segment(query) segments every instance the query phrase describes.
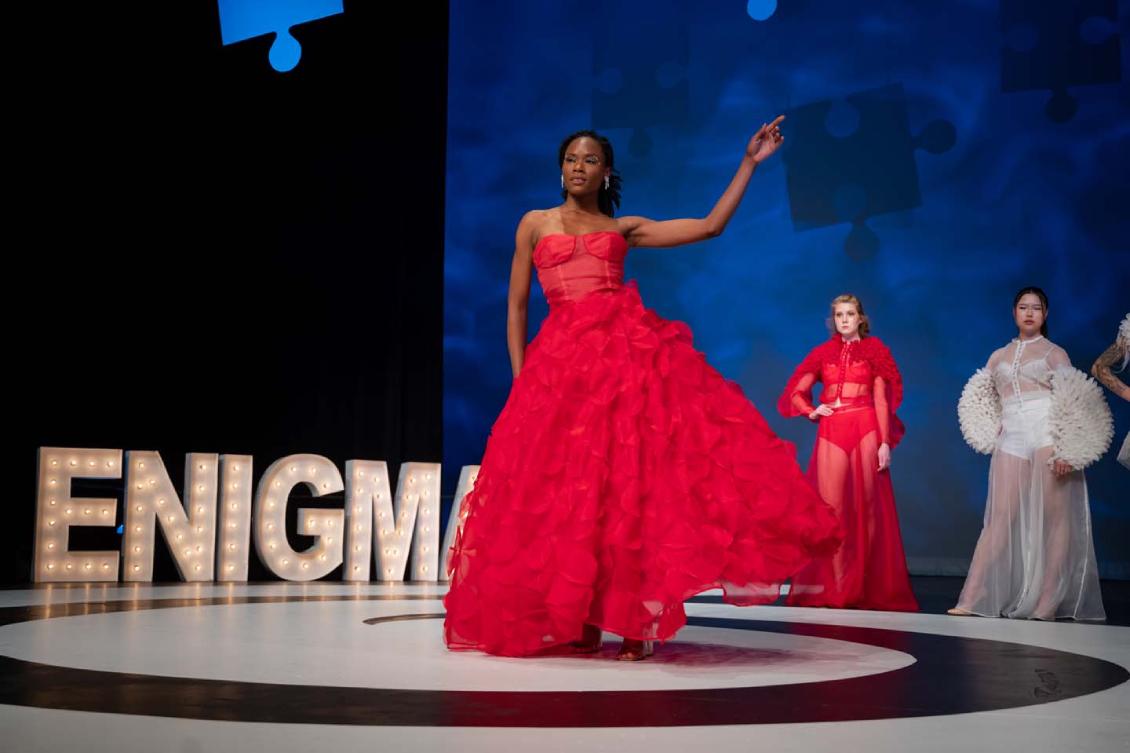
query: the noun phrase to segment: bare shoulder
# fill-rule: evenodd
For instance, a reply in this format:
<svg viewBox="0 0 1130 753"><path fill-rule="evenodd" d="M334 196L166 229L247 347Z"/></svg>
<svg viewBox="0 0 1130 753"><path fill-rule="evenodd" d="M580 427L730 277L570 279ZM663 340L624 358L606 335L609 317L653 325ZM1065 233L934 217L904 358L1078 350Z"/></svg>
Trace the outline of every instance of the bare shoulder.
<svg viewBox="0 0 1130 753"><path fill-rule="evenodd" d="M551 217L552 209L535 209L526 212L519 221L516 233L516 243L519 248L529 251L533 248L544 234Z"/></svg>

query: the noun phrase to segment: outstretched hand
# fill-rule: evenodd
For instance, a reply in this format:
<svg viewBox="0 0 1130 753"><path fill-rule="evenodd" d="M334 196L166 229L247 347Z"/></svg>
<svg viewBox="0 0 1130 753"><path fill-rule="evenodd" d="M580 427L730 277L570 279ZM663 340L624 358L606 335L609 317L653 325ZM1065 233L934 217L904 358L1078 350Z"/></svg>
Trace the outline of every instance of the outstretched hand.
<svg viewBox="0 0 1130 753"><path fill-rule="evenodd" d="M747 146L747 156L751 157L755 163L760 163L772 156L784 140L779 127L780 123L785 119L785 115L781 115L768 124L763 124L759 130L754 135Z"/></svg>

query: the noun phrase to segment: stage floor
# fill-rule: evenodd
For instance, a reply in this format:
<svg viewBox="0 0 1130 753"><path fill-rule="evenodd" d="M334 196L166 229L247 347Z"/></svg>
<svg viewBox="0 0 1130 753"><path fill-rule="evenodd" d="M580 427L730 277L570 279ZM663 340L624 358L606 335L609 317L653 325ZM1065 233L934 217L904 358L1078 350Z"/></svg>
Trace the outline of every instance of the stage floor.
<svg viewBox="0 0 1130 753"><path fill-rule="evenodd" d="M686 605L690 624L644 663L617 663L615 638L596 656L510 659L446 651L442 641L442 586L320 583L234 585L71 585L0 591L0 746L5 751L295 751L518 750L559 751L815 750L930 751L976 750L1118 751L1130 749L1130 629L1123 618L1123 585L1106 584L1111 624L1072 624L771 606L739 609L708 595ZM959 579L914 579L924 610L939 611L953 601Z"/></svg>

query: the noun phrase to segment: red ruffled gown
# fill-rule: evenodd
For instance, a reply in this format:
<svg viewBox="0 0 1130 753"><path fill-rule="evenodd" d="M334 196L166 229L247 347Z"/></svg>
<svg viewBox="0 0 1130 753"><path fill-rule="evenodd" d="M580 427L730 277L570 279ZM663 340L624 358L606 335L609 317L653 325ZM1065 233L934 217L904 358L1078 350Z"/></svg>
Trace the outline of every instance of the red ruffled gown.
<svg viewBox="0 0 1130 753"><path fill-rule="evenodd" d="M845 342L837 332L830 340L812 350L795 371L779 400L779 411L786 416L806 416L813 411L812 390L817 379L825 383L820 402L831 405L840 402L833 415L819 418L817 439L807 474L824 499L838 514L845 536L843 545L830 557L817 558L792 579L788 605L842 607L895 611L915 611L919 608L910 587L889 469L878 472L878 448L885 441L893 450L905 432L895 413L902 399L902 378L888 348L876 336Z"/></svg>
<svg viewBox="0 0 1130 753"><path fill-rule="evenodd" d="M551 311L526 352L525 363L491 432L475 486L462 502L462 528L453 545L445 631L447 646L509 656L539 654L580 639L585 622L633 639L669 639L685 624L684 599L719 586L728 602L745 605L773 602L781 584L815 555L830 553L839 543L838 521L801 473L792 445L776 437L736 384L724 380L693 347L690 329L644 308L634 284L623 285L623 263L629 246L616 231L576 235L554 234L541 238L532 256Z"/></svg>

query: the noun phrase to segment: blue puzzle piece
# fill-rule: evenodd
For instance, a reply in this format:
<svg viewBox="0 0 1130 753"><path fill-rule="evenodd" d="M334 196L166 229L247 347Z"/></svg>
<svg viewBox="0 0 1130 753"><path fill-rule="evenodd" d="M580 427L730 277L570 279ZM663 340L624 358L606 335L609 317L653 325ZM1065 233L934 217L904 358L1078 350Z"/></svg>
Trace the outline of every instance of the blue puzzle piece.
<svg viewBox="0 0 1130 753"><path fill-rule="evenodd" d="M1046 106L1047 117L1056 122L1066 122L1074 116L1078 104L1068 92L1068 87L1121 82L1121 55L1118 31L1118 6L1115 0L1000 0L1002 31L1006 38L1001 54L1001 88L1003 92L1048 90L1053 93Z"/></svg>
<svg viewBox="0 0 1130 753"><path fill-rule="evenodd" d="M905 93L901 83L849 95L841 102L826 100L803 105L788 113L788 139L784 153L789 198L794 228L799 231L850 222L853 226L844 243L848 256L859 261L877 253L880 240L865 223L872 216L912 209L922 204L915 154L919 148L935 154L949 150L955 142L955 127L946 120L934 120L916 136L911 131Z"/></svg>
<svg viewBox="0 0 1130 753"><path fill-rule="evenodd" d="M276 71L287 72L296 66L301 56L301 46L288 30L293 26L343 12L343 0L218 0L222 40L224 45L271 33L277 34L270 50L269 61Z"/></svg>

